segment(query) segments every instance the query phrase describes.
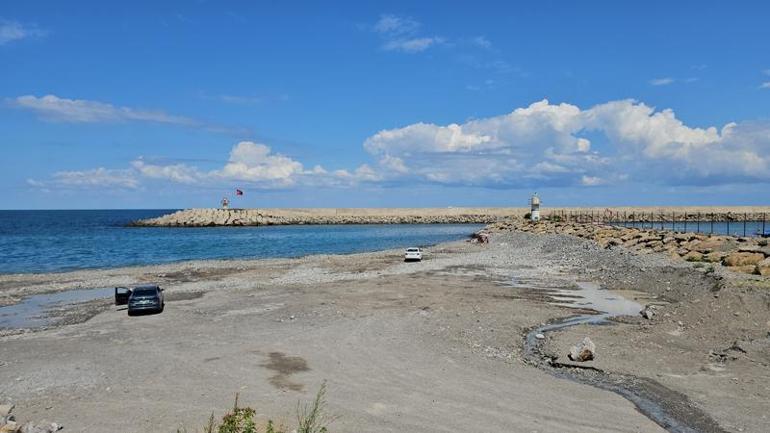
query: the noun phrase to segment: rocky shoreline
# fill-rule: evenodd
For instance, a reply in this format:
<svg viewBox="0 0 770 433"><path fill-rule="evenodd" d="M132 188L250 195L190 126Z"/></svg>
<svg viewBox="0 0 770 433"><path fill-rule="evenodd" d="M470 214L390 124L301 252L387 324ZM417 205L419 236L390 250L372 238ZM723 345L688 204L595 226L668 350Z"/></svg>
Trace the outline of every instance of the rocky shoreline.
<svg viewBox="0 0 770 433"><path fill-rule="evenodd" d="M585 223L542 220L536 223L521 218L491 224L486 230L493 231L511 230L541 234L566 234L595 241L602 248L622 247L642 253L665 253L675 259L724 266L733 271L770 277L770 247L767 239L756 237L738 237L697 233L692 232L682 233L663 230L634 228L598 223Z"/></svg>

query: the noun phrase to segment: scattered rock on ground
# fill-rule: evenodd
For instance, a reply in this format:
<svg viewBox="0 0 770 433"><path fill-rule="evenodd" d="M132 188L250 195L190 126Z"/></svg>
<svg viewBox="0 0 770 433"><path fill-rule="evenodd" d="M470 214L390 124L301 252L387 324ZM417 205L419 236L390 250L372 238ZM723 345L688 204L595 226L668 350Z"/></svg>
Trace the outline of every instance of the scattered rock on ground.
<svg viewBox="0 0 770 433"><path fill-rule="evenodd" d="M591 341L589 337L585 337L581 343L576 346L573 346L568 355L569 359L576 362L584 362L593 360L595 357L595 344Z"/></svg>
<svg viewBox="0 0 770 433"><path fill-rule="evenodd" d="M0 405L0 433L53 433L62 429L63 427L56 423L50 423L44 422L36 424L36 423L29 422L22 424L18 423L12 413L14 406L9 404Z"/></svg>

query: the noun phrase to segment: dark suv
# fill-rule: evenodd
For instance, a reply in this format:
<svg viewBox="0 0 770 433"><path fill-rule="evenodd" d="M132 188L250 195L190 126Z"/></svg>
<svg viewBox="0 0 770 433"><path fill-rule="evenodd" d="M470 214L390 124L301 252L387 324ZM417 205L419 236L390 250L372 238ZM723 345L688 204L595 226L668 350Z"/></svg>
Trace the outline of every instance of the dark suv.
<svg viewBox="0 0 770 433"><path fill-rule="evenodd" d="M132 289L120 288L115 288L115 301L116 305L123 305L127 304L128 314L133 315L142 312L162 312L164 309L164 300L163 289L156 285L141 285Z"/></svg>

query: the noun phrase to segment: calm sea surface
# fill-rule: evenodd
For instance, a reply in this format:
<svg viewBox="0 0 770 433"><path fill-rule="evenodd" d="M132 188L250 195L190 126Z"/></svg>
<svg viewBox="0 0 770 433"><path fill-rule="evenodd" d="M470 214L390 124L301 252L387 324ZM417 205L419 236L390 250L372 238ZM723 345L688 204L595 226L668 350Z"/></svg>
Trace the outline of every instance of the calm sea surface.
<svg viewBox="0 0 770 433"><path fill-rule="evenodd" d="M85 210L81 211L0 211L0 273L53 272L89 268L102 268L163 263L195 259L295 257L323 253L350 253L428 245L464 238L479 229L481 225L361 225L317 226L220 227L216 228L138 228L125 226L129 221L162 215L172 210Z"/></svg>

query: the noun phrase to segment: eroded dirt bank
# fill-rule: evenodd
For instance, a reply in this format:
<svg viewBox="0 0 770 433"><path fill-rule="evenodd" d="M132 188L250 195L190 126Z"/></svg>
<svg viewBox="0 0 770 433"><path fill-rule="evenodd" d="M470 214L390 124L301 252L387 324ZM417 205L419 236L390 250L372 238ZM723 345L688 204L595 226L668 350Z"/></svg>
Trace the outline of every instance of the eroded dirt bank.
<svg viewBox="0 0 770 433"><path fill-rule="evenodd" d="M200 427L211 412L228 408L235 393L266 415L291 417L297 399L310 396L324 378L328 380L330 411L342 417L334 424L334 431L417 431L660 432L664 430L637 411L632 403L613 393L551 375L522 361L523 336L534 326L576 314L573 309L549 305L543 287L572 287L576 281L597 281L610 288L645 292L644 302L658 305L652 320L629 316L614 326L579 326L547 335L543 350L563 360L570 346L588 335L597 343L596 368L646 378L684 396L725 431L768 431L768 320L767 279L718 271L707 273L659 255L634 255L621 248L602 249L592 242L559 234L493 233L490 244L450 243L431 248L422 263L401 263L400 251L268 261L213 261L98 271L0 277L0 296L16 298L45 291L158 281L172 300L162 315L131 317L109 305L97 306L97 314L86 322L0 338L0 399L14 401L18 418L57 420L70 431L172 431L181 426ZM532 284L509 284L516 279Z"/></svg>

